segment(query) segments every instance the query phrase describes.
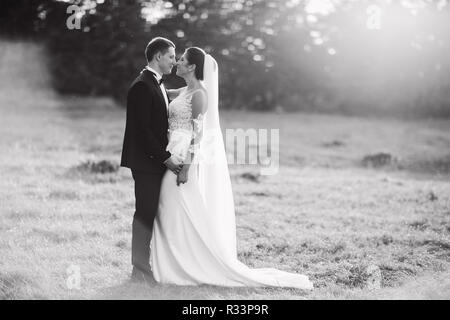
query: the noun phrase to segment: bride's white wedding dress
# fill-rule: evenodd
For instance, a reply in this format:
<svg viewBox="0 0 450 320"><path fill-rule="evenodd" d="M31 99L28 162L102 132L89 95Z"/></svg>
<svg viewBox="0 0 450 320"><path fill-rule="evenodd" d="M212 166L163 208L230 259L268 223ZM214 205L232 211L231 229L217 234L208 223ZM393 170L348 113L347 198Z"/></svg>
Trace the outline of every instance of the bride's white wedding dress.
<svg viewBox="0 0 450 320"><path fill-rule="evenodd" d="M238 287L245 286L265 286L292 287L304 289L312 289L313 285L305 275L290 273L271 268L251 269L237 259L236 247L234 207L228 170L226 163L221 163L221 167L215 162L207 171L208 163L202 162L200 154L202 146L192 149L191 138L202 129L208 115L218 111L211 107L211 101L208 102L208 111L193 121L192 117L191 100L194 93L185 89L169 104L169 143L167 149L173 154L183 158L193 150L195 156L189 170L187 183L177 186L175 173L167 169L162 181L158 212L154 223L153 236L151 242L150 262L155 280L159 283L181 285L198 285L203 284ZM209 138L203 129L202 142ZM216 145L223 149L223 140ZM212 97L208 91L208 100ZM220 159L224 160L224 152Z"/></svg>

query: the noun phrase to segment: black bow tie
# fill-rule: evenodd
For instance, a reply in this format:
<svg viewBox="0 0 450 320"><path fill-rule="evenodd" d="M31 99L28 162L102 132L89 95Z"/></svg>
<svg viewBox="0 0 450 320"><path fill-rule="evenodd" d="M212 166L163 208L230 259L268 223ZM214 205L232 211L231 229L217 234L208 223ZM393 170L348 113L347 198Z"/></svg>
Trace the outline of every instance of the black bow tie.
<svg viewBox="0 0 450 320"><path fill-rule="evenodd" d="M160 85L164 82L164 79L161 78L158 82L159 86Z"/></svg>

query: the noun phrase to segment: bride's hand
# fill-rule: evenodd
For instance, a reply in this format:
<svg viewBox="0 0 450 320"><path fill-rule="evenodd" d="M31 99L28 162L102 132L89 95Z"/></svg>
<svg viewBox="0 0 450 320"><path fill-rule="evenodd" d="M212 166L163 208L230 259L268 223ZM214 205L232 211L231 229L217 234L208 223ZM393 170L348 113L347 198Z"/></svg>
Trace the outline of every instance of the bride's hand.
<svg viewBox="0 0 450 320"><path fill-rule="evenodd" d="M177 177L177 186L179 186L179 185L187 182L188 180L187 175L188 177L188 171L184 166L178 174Z"/></svg>

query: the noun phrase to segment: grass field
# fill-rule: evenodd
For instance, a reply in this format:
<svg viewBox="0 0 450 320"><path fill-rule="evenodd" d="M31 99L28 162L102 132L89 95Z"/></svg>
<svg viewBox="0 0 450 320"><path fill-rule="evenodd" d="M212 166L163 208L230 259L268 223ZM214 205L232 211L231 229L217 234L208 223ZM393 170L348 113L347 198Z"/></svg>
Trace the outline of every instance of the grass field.
<svg viewBox="0 0 450 320"><path fill-rule="evenodd" d="M114 165L119 163L124 125L124 110L118 108L108 99L60 97L50 90L41 49L29 44L2 43L0 49L0 299L362 299L450 299L450 120L425 120L409 121L355 118L330 115L223 112L221 128L280 128L280 172L275 176L260 176L255 166L230 166L236 209L239 260L252 267L272 267L309 275L317 288L311 292L280 288L238 288L157 286L152 288L129 283L131 224L134 207L133 182L129 171L123 168L106 174L91 172L88 162L107 160ZM380 152L392 154L392 161L381 167L363 165L363 157ZM382 276L382 286L378 289L368 289L366 269L370 265L379 266ZM69 289L67 283L69 266L79 266L81 274L80 289Z"/></svg>

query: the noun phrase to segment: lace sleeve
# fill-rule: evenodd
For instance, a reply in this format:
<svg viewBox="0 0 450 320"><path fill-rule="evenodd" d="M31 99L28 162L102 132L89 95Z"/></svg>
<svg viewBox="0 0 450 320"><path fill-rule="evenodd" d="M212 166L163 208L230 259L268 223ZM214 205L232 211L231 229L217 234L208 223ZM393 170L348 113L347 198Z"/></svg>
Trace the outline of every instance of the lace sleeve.
<svg viewBox="0 0 450 320"><path fill-rule="evenodd" d="M193 127L191 145L190 143L189 151L191 154L195 154L198 152L203 134L203 120L204 114L203 110L206 103L206 96L203 91L199 90L193 95L191 103L192 107L192 129Z"/></svg>
<svg viewBox="0 0 450 320"><path fill-rule="evenodd" d="M198 150L200 145L201 137L202 139L203 127L203 114L199 113L201 114L198 114L197 118L193 118L192 121L193 130L191 143L189 148L189 152L195 154Z"/></svg>

